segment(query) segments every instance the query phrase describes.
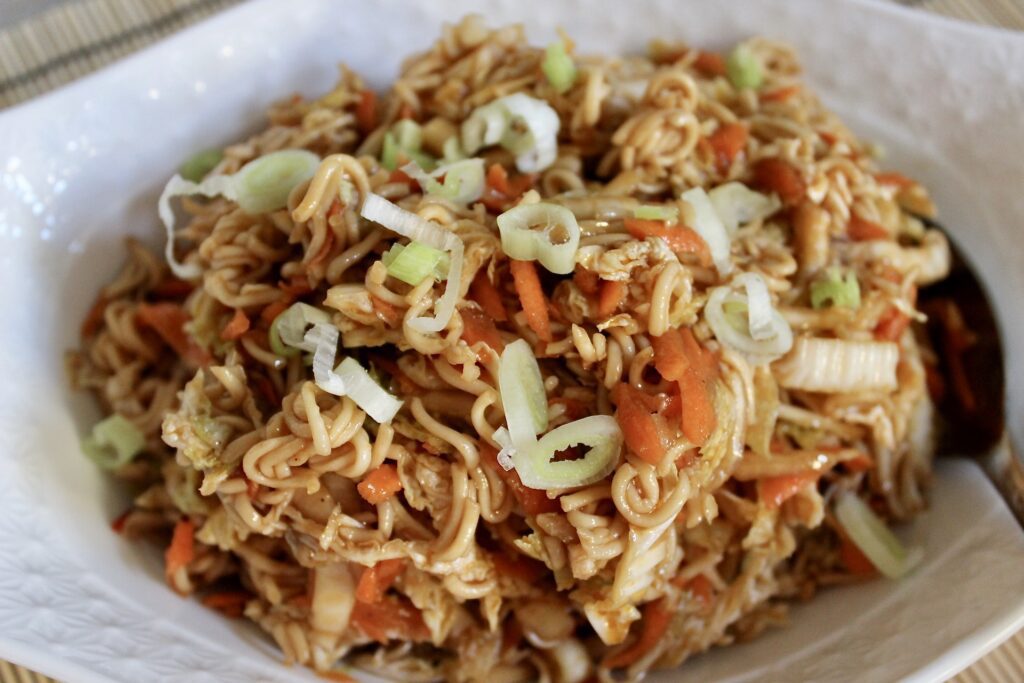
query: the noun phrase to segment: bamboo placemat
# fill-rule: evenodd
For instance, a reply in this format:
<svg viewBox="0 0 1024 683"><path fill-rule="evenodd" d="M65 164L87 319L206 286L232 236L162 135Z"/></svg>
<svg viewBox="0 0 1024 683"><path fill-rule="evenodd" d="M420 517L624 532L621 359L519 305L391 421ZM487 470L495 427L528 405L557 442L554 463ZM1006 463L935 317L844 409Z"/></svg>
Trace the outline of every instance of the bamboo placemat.
<svg viewBox="0 0 1024 683"><path fill-rule="evenodd" d="M12 26L2 27L3 17L0 11L0 109L39 95L88 74L161 38L235 4L241 0L72 0ZM1024 31L1024 0L894 0L902 4L964 20ZM1024 680L1024 635L1024 630L953 679L951 683L1019 683ZM52 683L52 679L0 660L0 683ZM20 0L26 8L34 0Z"/></svg>

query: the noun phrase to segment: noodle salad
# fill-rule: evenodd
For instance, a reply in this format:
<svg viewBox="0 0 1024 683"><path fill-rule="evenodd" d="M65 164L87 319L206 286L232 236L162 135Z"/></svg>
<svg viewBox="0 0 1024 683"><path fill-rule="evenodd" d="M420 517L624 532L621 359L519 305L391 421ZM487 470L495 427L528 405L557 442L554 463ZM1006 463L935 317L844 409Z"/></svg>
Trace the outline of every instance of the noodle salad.
<svg viewBox="0 0 1024 683"><path fill-rule="evenodd" d="M82 348L67 355L73 383L96 394L107 415L82 442L83 452L132 488L133 504L113 525L118 534L161 542L169 587L231 617L252 620L276 641L285 659L341 679L352 666L403 681L636 680L649 670L676 666L695 653L751 637L784 620L787 604L824 586L912 572L922 553L900 544L888 527L921 511L931 467L933 353L919 335L916 289L946 276L950 257L945 237L925 224L935 209L920 183L877 167L875 149L857 139L802 83L800 65L788 46L755 37L720 55L677 43L653 42L646 56L595 57L579 54L568 35L545 47L529 46L520 26L491 29L472 15L446 28L433 48L406 61L390 90L378 94L344 66L335 88L317 100L294 96L271 106L266 129L243 142L195 154L168 182L157 207L168 237L160 256L129 239L127 265L100 293L82 325Z"/></svg>

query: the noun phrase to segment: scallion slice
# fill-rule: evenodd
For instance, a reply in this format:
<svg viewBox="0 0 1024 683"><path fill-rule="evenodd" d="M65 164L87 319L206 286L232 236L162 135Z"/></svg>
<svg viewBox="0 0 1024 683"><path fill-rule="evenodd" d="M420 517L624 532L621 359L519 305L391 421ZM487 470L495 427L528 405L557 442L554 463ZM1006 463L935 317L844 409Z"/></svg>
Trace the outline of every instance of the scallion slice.
<svg viewBox="0 0 1024 683"><path fill-rule="evenodd" d="M826 270L824 279L818 280L812 283L810 289L810 296L811 304L814 309L821 309L827 305L835 307L843 307L853 309L859 308L861 301L860 287L854 271L848 271L844 274L837 268L830 268Z"/></svg>
<svg viewBox="0 0 1024 683"><path fill-rule="evenodd" d="M518 450L512 458L517 472L523 484L528 487L538 489L560 489L584 486L601 480L614 470L620 456L623 439L622 431L614 418L606 415L593 415L563 425L549 432L530 448ZM590 446L582 459L554 461L554 456L559 452L576 445Z"/></svg>
<svg viewBox="0 0 1024 683"><path fill-rule="evenodd" d="M674 223L678 222L679 211L677 207L661 205L640 205L633 210L634 217L638 219L647 220L659 220Z"/></svg>
<svg viewBox="0 0 1024 683"><path fill-rule="evenodd" d="M567 274L573 271L581 234L580 228L572 211L565 207L548 203L520 204L497 217L503 252L511 258L519 260L537 260L549 271L558 274Z"/></svg>
<svg viewBox="0 0 1024 683"><path fill-rule="evenodd" d="M205 176L217 166L223 158L223 152L219 149L213 148L198 152L185 161L179 168L179 174L185 179L192 182L197 183L201 182Z"/></svg>
<svg viewBox="0 0 1024 683"><path fill-rule="evenodd" d="M575 82L577 74L575 64L567 52L563 41L557 41L546 48L545 57L542 63L542 70L551 85L557 93L562 94L568 91Z"/></svg>
<svg viewBox="0 0 1024 683"><path fill-rule="evenodd" d="M292 352L280 353L278 349L274 349L275 353L286 356L293 355L299 351L315 352L315 346L308 343L304 339L307 329L315 325L330 322L330 315L324 311L307 304L299 302L292 305L272 321L270 332L270 342L273 349L275 345L275 336L278 344L282 349L291 349Z"/></svg>
<svg viewBox="0 0 1024 683"><path fill-rule="evenodd" d="M402 167L402 171L417 181L426 193L443 197L455 203L466 204L477 200L482 196L485 185L484 163L482 159L475 158L458 161L438 167L428 175L415 161ZM443 182L439 182L437 178L443 178Z"/></svg>
<svg viewBox="0 0 1024 683"><path fill-rule="evenodd" d="M354 358L346 357L335 371L345 386L345 394L349 397L376 422L383 424L390 423L401 407L402 401L385 391Z"/></svg>
<svg viewBox="0 0 1024 683"><path fill-rule="evenodd" d="M382 261L387 269L388 274L410 285L417 285L427 277L432 277L440 282L446 279L449 265L449 260L446 253L418 242L411 242L407 245L395 244L382 256Z"/></svg>
<svg viewBox="0 0 1024 683"><path fill-rule="evenodd" d="M748 45L741 43L734 48L727 58L726 63L727 77L736 89L750 88L754 89L759 88L763 81L763 73L761 65L757 58Z"/></svg>
<svg viewBox="0 0 1024 683"><path fill-rule="evenodd" d="M503 147L516 154L516 168L523 173L541 172L553 163L557 156L557 140L560 127L560 120L557 113L547 102L521 93L514 93L477 108L463 123L461 131L462 145L467 154L475 154L479 149L500 143Z"/></svg>
<svg viewBox="0 0 1024 683"><path fill-rule="evenodd" d="M522 450L537 440L535 436L547 428L548 421L547 400L544 383L537 360L528 342L522 339L518 339L505 347L502 353L499 371L499 388L511 440L516 450Z"/></svg>
<svg viewBox="0 0 1024 683"><path fill-rule="evenodd" d="M100 467L107 470L116 470L130 462L145 447L145 436L134 424L120 414L115 413L94 425L92 433L81 441L81 447L84 454Z"/></svg>
<svg viewBox="0 0 1024 683"><path fill-rule="evenodd" d="M720 343L744 355L751 363L756 365L768 363L786 354L793 346L792 330L787 322L773 306L762 276L754 273L745 273L735 279L731 285L712 288L704 309L705 318ZM745 291L735 291L741 285Z"/></svg>
<svg viewBox="0 0 1024 683"><path fill-rule="evenodd" d="M429 170L434 168L435 162L434 158L422 150L422 129L420 125L411 119L403 119L394 123L384 137L381 155L381 165L388 170L396 170L401 162L403 157L407 160L417 163L421 168Z"/></svg>
<svg viewBox="0 0 1024 683"><path fill-rule="evenodd" d="M837 496L834 509L836 517L848 536L880 572L888 578L896 579L908 574L923 558L922 548L905 549L899 540L879 517L854 492L844 491Z"/></svg>
<svg viewBox="0 0 1024 683"><path fill-rule="evenodd" d="M752 190L742 183L734 181L716 187L709 191L708 195L728 234L733 235L739 227L759 218L763 218L773 213L780 208L781 204L775 195L767 196Z"/></svg>

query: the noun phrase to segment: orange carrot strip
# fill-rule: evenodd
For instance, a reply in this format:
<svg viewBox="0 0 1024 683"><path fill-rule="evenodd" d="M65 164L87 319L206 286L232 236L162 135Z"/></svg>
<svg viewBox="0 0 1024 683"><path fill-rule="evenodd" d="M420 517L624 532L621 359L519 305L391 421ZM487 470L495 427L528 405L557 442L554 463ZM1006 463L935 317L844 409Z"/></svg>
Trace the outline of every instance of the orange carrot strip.
<svg viewBox="0 0 1024 683"><path fill-rule="evenodd" d="M386 462L370 472L357 486L358 493L368 502L375 505L390 499L396 493L402 490L402 485L395 466Z"/></svg>
<svg viewBox="0 0 1024 683"><path fill-rule="evenodd" d="M724 173L729 169L733 162L746 145L748 137L748 131L745 125L737 123L721 125L708 139L709 144L714 153L716 167L720 173Z"/></svg>
<svg viewBox="0 0 1024 683"><path fill-rule="evenodd" d="M661 237L666 241L673 252L694 254L699 257L701 265L708 266L712 263L709 249L705 241L694 231L687 226L677 225L669 225L662 221L631 218L626 218L623 223L627 231L637 239L645 239L649 237Z"/></svg>
<svg viewBox="0 0 1024 683"><path fill-rule="evenodd" d="M397 558L381 560L372 566L364 569L359 579L355 593L356 600L365 603L378 603L382 601L385 594L400 574L404 571L405 565L404 559Z"/></svg>
<svg viewBox="0 0 1024 683"><path fill-rule="evenodd" d="M332 230L328 229L327 232L327 236L317 253L307 262L306 267L311 268L316 266L326 261L335 243L335 236Z"/></svg>
<svg viewBox="0 0 1024 683"><path fill-rule="evenodd" d="M204 595L201 599L201 603L205 606L215 610L227 617L233 619L237 619L243 617L244 609L251 595L244 591L220 591Z"/></svg>
<svg viewBox="0 0 1024 683"><path fill-rule="evenodd" d="M196 367L209 365L212 361L210 354L196 343L185 331L185 326L191 318L179 304L163 302L155 304L140 304L137 309L137 316L139 321L155 330L160 337L182 358L188 363Z"/></svg>
<svg viewBox="0 0 1024 683"><path fill-rule="evenodd" d="M699 51L693 65L696 70L707 76L722 76L726 75L727 71L725 59L721 55L717 53L705 51Z"/></svg>
<svg viewBox="0 0 1024 683"><path fill-rule="evenodd" d="M459 310L463 325L462 339L471 346L479 342L483 342L495 351L501 354L505 345L500 336L493 320L484 311L468 306Z"/></svg>
<svg viewBox="0 0 1024 683"><path fill-rule="evenodd" d="M866 241L884 239L889 238L889 232L882 226L876 223L864 219L853 213L849 221L847 229L848 236L855 241Z"/></svg>
<svg viewBox="0 0 1024 683"><path fill-rule="evenodd" d="M894 306L890 306L882 316L873 331L874 338L879 341L890 341L895 342L900 338L910 323L910 318Z"/></svg>
<svg viewBox="0 0 1024 683"><path fill-rule="evenodd" d="M689 328L679 329L679 334L688 366L678 381L681 399L681 425L683 433L690 441L699 446L704 444L716 427L717 421L713 403L713 383L718 374L718 364L714 355L701 347Z"/></svg>
<svg viewBox="0 0 1024 683"><path fill-rule="evenodd" d="M236 340L246 333L250 327L250 321L248 317L242 309L236 309L232 318L229 322L222 330L220 335L221 339L227 341Z"/></svg>
<svg viewBox="0 0 1024 683"><path fill-rule="evenodd" d="M101 295L96 300L91 307L81 325L80 334L83 339L89 338L95 335L98 331L103 322L104 314L108 301Z"/></svg>
<svg viewBox="0 0 1024 683"><path fill-rule="evenodd" d="M627 447L639 458L652 464L659 464L666 452L657 423L652 412L651 397L627 383L619 383L613 388L611 397L616 406L615 418L622 430Z"/></svg>
<svg viewBox="0 0 1024 683"><path fill-rule="evenodd" d="M543 292L538 274L534 262L511 259L510 264L510 269L519 298L529 326L537 335L541 341L548 342L552 340L547 300Z"/></svg>
<svg viewBox="0 0 1024 683"><path fill-rule="evenodd" d="M754 165L752 183L755 188L776 193L785 205L790 206L798 204L804 197L806 190L806 186L798 171L788 163L774 157L760 160Z"/></svg>
<svg viewBox="0 0 1024 683"><path fill-rule="evenodd" d="M796 494L807 485L818 480L821 472L811 470L806 472L764 478L759 481L760 495L762 500L769 509L777 509L787 500Z"/></svg>
<svg viewBox="0 0 1024 683"><path fill-rule="evenodd" d="M589 296L598 294L601 281L597 273L583 268L578 268L573 275L573 281L580 290L580 291Z"/></svg>
<svg viewBox="0 0 1024 683"><path fill-rule="evenodd" d="M879 184L897 187L901 189L912 187L918 183L898 172L885 172L875 174L875 179Z"/></svg>
<svg viewBox="0 0 1024 683"><path fill-rule="evenodd" d="M165 551L165 574L169 581L178 570L187 566L194 558L194 524L187 518L181 518L174 527L171 543Z"/></svg>
<svg viewBox="0 0 1024 683"><path fill-rule="evenodd" d="M501 552L494 552L490 556L499 576L507 576L530 584L535 583L544 577L549 572L544 564L524 555L516 554L513 558Z"/></svg>
<svg viewBox="0 0 1024 683"><path fill-rule="evenodd" d="M381 319L390 326L396 326L402 319L402 314L400 310L392 304L382 299L371 294L371 300L374 310Z"/></svg>
<svg viewBox="0 0 1024 683"><path fill-rule="evenodd" d="M839 553L840 559L845 566L853 575L866 577L877 575L877 569L858 547L844 535L841 538L840 551Z"/></svg>
<svg viewBox="0 0 1024 683"><path fill-rule="evenodd" d="M549 499L545 491L524 486L516 469L506 470L497 462L497 451L486 442L482 441L477 445L483 463L497 473L512 491L513 495L520 504L526 514L534 516L546 512L557 512L562 509L557 499Z"/></svg>
<svg viewBox="0 0 1024 683"><path fill-rule="evenodd" d="M430 634L423 621L421 612L406 599L389 598L377 603L356 602L351 617L351 622L367 636L381 643L385 643L392 639L421 642L429 640Z"/></svg>
<svg viewBox="0 0 1024 683"><path fill-rule="evenodd" d="M153 289L151 293L158 298L175 298L184 297L191 293L195 288L195 284L170 276L165 278Z"/></svg>
<svg viewBox="0 0 1024 683"><path fill-rule="evenodd" d="M799 85L791 85L771 91L762 93L758 96L762 103L767 102L783 102L798 94L801 89Z"/></svg>
<svg viewBox="0 0 1024 683"><path fill-rule="evenodd" d="M371 90L364 90L360 95L360 99L357 105L355 114L359 131L366 136L376 128L376 115L377 97L375 92Z"/></svg>
<svg viewBox="0 0 1024 683"><path fill-rule="evenodd" d="M843 461L842 463L847 470L851 472L861 472L870 470L875 465L873 460L867 453L861 453L861 454L851 459Z"/></svg>
<svg viewBox="0 0 1024 683"><path fill-rule="evenodd" d="M274 320L290 306L292 302L290 297L286 297L273 302L264 307L260 314L260 318L262 322L269 326Z"/></svg>
<svg viewBox="0 0 1024 683"><path fill-rule="evenodd" d="M626 282L618 281L601 281L600 292L596 312L598 316L603 317L611 316L615 312L625 299L628 290Z"/></svg>
<svg viewBox="0 0 1024 683"><path fill-rule="evenodd" d="M484 311L494 321L503 322L509 319L499 292L489 278L485 269L481 268L477 273L472 282L469 291L469 297L481 306Z"/></svg>
<svg viewBox="0 0 1024 683"><path fill-rule="evenodd" d="M662 638L666 632L671 621L673 611L670 607L667 598L663 597L644 605L642 614L640 635L632 645L606 658L601 664L610 669L623 668L631 665L652 649Z"/></svg>
<svg viewBox="0 0 1024 683"><path fill-rule="evenodd" d="M652 339L655 367L664 379L672 381L680 380L690 365L680 330L672 328L660 336Z"/></svg>
<svg viewBox="0 0 1024 683"><path fill-rule="evenodd" d="M486 178L486 185L508 198L511 193L509 185L507 170L502 165L495 163L490 166Z"/></svg>

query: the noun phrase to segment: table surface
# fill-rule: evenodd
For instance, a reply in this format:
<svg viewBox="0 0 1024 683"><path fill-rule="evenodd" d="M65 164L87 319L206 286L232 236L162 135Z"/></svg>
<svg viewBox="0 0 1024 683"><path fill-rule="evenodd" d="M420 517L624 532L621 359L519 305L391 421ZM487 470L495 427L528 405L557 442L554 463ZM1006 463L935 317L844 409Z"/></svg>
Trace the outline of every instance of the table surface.
<svg viewBox="0 0 1024 683"><path fill-rule="evenodd" d="M242 0L0 0L0 109L34 97L83 76L152 42L237 3ZM941 13L958 19L1024 31L1024 0L892 0L916 9ZM1024 635L1023 631L955 677L953 683L1018 683L1024 680ZM0 661L0 683L49 683L50 679L7 662Z"/></svg>

